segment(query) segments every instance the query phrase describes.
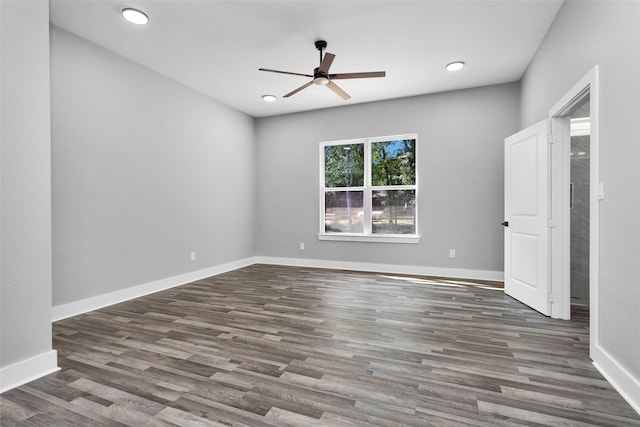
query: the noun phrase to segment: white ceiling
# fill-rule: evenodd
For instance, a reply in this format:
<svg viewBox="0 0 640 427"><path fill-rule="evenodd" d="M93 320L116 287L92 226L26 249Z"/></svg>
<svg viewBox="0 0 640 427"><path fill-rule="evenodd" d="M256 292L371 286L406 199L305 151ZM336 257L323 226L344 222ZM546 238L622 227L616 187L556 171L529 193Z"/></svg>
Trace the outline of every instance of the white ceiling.
<svg viewBox="0 0 640 427"><path fill-rule="evenodd" d="M257 1L233 0L51 0L51 23L61 27L254 117L259 117L510 82L519 80L561 5L563 0L441 1L319 0ZM387 76L382 78L336 81L352 98L346 102L327 88L314 85L289 98L281 96L309 81L304 77L259 72L260 67L312 74L319 61L319 54L313 44L318 38L328 41L327 51L336 55L330 72L336 73L386 70ZM143 26L130 25L119 13L125 7L139 8L150 16L150 24ZM468 65L461 71L451 73L444 70L445 64L461 59ZM260 97L264 94L276 94L279 100L266 104Z"/></svg>

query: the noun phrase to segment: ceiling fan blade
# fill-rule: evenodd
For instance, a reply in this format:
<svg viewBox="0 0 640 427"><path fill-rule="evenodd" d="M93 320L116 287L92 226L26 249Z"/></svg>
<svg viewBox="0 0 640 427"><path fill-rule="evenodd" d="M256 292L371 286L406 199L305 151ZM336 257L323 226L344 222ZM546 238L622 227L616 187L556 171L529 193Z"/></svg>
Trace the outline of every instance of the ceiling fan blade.
<svg viewBox="0 0 640 427"><path fill-rule="evenodd" d="M291 75L302 76L311 78L315 77L313 75L297 73L284 71L269 69L263 68L259 68L259 71L271 72L276 73Z"/></svg>
<svg viewBox="0 0 640 427"><path fill-rule="evenodd" d="M326 52L319 68L319 72L323 74L327 74L330 67L336 55Z"/></svg>
<svg viewBox="0 0 640 427"><path fill-rule="evenodd" d="M331 74L329 79L349 79L362 78L385 77L387 72L383 71L378 71L376 72L371 72L351 73Z"/></svg>
<svg viewBox="0 0 640 427"><path fill-rule="evenodd" d="M331 81L329 81L329 82L326 86L329 88L345 100L347 100L351 98L352 97L348 94L337 85Z"/></svg>
<svg viewBox="0 0 640 427"><path fill-rule="evenodd" d="M297 93L313 84L313 80L312 80L307 83L301 86L285 95L283 96L286 98L287 98Z"/></svg>

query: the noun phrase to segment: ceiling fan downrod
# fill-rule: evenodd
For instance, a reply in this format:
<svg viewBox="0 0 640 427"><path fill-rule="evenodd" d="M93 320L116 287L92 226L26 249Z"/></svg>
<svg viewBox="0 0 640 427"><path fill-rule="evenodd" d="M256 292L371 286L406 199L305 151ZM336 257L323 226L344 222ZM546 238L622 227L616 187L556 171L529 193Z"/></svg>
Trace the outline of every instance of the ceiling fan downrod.
<svg viewBox="0 0 640 427"><path fill-rule="evenodd" d="M320 64L322 63L323 57L323 50L327 48L327 42L324 40L318 40L316 41L315 42L315 46L318 51L319 49L320 55Z"/></svg>

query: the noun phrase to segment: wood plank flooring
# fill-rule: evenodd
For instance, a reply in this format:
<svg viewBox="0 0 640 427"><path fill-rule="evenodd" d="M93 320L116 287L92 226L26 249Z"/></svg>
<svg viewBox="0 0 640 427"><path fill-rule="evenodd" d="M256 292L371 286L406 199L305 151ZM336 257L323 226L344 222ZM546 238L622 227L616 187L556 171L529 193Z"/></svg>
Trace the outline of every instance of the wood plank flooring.
<svg viewBox="0 0 640 427"><path fill-rule="evenodd" d="M640 426L640 417L594 369L588 356L588 311L576 311L571 322L549 319L504 295L500 283L477 282L305 268L255 265L54 323L54 347L58 352L61 371L0 395L1 426L117 426L404 426Z"/></svg>

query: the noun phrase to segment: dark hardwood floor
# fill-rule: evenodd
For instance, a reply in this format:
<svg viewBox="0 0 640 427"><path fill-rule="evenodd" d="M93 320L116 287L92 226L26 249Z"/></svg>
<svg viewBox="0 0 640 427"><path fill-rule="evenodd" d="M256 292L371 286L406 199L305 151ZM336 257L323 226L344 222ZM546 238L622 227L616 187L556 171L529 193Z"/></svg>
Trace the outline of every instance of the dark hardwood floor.
<svg viewBox="0 0 640 427"><path fill-rule="evenodd" d="M161 425L204 426L365 426L370 425L393 426L541 426L640 426L640 418L593 367L588 355L588 311L578 310L571 321L549 319L504 295L500 283L477 282L305 268L255 265L57 322L53 325L54 347L58 352L61 371L0 395L1 425L56 426L124 425L139 427Z"/></svg>

